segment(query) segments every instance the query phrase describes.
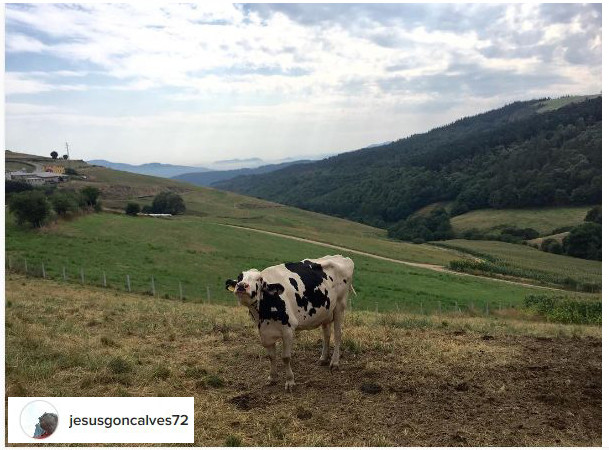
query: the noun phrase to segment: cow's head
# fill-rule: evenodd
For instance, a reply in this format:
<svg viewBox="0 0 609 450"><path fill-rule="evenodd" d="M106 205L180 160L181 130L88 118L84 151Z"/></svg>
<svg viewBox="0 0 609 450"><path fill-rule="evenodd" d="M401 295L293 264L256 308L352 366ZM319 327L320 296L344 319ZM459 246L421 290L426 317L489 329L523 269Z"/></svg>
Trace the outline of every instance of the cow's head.
<svg viewBox="0 0 609 450"><path fill-rule="evenodd" d="M237 297L240 303L245 306L250 306L262 299L263 295L280 295L284 292L281 284L267 284L262 277L261 272L255 269L251 269L241 273L236 280L226 280L226 289L234 293Z"/></svg>

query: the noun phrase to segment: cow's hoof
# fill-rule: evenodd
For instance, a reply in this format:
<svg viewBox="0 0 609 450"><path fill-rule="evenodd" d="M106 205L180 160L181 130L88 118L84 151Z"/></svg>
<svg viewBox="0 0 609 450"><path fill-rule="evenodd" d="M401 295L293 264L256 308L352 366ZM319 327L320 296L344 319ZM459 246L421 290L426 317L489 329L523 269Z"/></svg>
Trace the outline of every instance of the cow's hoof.
<svg viewBox="0 0 609 450"><path fill-rule="evenodd" d="M319 359L318 361L318 365L323 366L328 366L330 364L330 360L328 359Z"/></svg>
<svg viewBox="0 0 609 450"><path fill-rule="evenodd" d="M285 384L285 388L286 392L292 392L293 389L295 385L295 382L292 380L287 380Z"/></svg>
<svg viewBox="0 0 609 450"><path fill-rule="evenodd" d="M329 365L330 371L334 370L339 368L339 362L337 361L332 360Z"/></svg>

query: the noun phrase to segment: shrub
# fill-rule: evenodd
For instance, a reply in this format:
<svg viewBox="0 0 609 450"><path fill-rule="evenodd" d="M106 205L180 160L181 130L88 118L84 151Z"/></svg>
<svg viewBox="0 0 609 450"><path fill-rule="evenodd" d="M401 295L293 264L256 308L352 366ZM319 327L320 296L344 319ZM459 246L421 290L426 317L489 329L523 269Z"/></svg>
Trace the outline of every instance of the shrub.
<svg viewBox="0 0 609 450"><path fill-rule="evenodd" d="M56 191L51 195L50 200L54 210L59 215L65 215L69 212L74 212L78 210L78 204L77 199L73 193L68 191Z"/></svg>
<svg viewBox="0 0 609 450"><path fill-rule="evenodd" d="M582 324L591 324L600 325L602 322L602 309L600 301L580 301L559 296L533 295L526 296L524 302L525 307L535 312L544 316L551 321L563 323Z"/></svg>
<svg viewBox="0 0 609 450"><path fill-rule="evenodd" d="M574 228L564 240L563 245L565 254L580 258L602 261L602 225L592 222L587 222Z"/></svg>
<svg viewBox="0 0 609 450"><path fill-rule="evenodd" d="M5 195L20 192L33 190L33 186L28 183L24 181L18 180L5 180Z"/></svg>
<svg viewBox="0 0 609 450"><path fill-rule="evenodd" d="M99 189L92 186L87 186L81 189L81 194L84 202L86 206L94 206L97 204L100 193Z"/></svg>
<svg viewBox="0 0 609 450"><path fill-rule="evenodd" d="M50 204L43 192L36 190L32 190L14 194L9 201L9 209L15 216L20 225L26 222L30 222L34 227L38 227L42 226L49 215L51 210Z"/></svg>
<svg viewBox="0 0 609 450"><path fill-rule="evenodd" d="M74 169L70 167L66 167L68 168L65 168L65 174L68 175L78 175L78 172Z"/></svg>
<svg viewBox="0 0 609 450"><path fill-rule="evenodd" d="M115 357L108 362L108 367L112 373L117 374L121 374L130 372L132 370L131 365L128 361L120 357Z"/></svg>
<svg viewBox="0 0 609 450"><path fill-rule="evenodd" d="M136 216L140 212L140 208L139 204L133 202L129 202L126 206L125 211L126 214L132 216Z"/></svg>
<svg viewBox="0 0 609 450"><path fill-rule="evenodd" d="M599 205L593 208L589 211L588 212L584 220L586 222L591 222L599 224L602 224L602 207Z"/></svg>
<svg viewBox="0 0 609 450"><path fill-rule="evenodd" d="M238 447L242 445L242 441L240 437L231 434L227 437L225 442L225 446L230 447Z"/></svg>
<svg viewBox="0 0 609 450"><path fill-rule="evenodd" d="M562 254L563 250L562 246L557 240L552 238L547 238L549 239L544 239L541 244L541 250L545 252L548 252L556 254Z"/></svg>

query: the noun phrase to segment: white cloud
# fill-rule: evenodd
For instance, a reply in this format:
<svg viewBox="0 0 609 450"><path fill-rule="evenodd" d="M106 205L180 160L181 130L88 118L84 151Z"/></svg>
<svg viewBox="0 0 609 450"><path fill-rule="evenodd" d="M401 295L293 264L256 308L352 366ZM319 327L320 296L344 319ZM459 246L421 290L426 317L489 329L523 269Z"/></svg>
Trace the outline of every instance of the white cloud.
<svg viewBox="0 0 609 450"><path fill-rule="evenodd" d="M510 99L526 99L541 95L600 92L601 35L578 8L572 19L546 23L549 15L538 5L414 5L398 5L402 10L375 5L344 5L349 14L342 18L340 4L323 11L324 20L306 20L307 11L313 12L317 5L300 5L297 18L286 6L266 5L263 12L229 4L90 4L61 4L7 5L6 12L7 68L15 55L35 59L42 55L66 61L67 70L47 70L42 61L35 71L8 71L5 76L7 98L17 95L33 97L45 92L81 91L77 114L61 114L56 111L24 107L41 101L15 100L7 111L7 135L13 140L31 126L18 122L27 118L44 128L43 119L60 128L89 126L90 136L102 136L112 127L113 139L137 135L151 148L175 135L174 129L192 137L194 149L203 142L212 142L235 151L253 148L268 152L290 147L288 136L272 141L266 124L273 123L275 134L290 130L299 146L311 142L313 134L318 140L311 150L330 151L328 144L346 148L368 145L382 131L395 138L455 119L472 110L502 105ZM137 115L128 103L118 105L124 116L106 117L85 102L87 90L150 94L158 102L155 115ZM212 114L191 113L207 101ZM505 79L519 88L506 93ZM575 49L570 40L577 38L584 42ZM317 132L301 132L306 125ZM173 112L162 108L171 102Z"/></svg>

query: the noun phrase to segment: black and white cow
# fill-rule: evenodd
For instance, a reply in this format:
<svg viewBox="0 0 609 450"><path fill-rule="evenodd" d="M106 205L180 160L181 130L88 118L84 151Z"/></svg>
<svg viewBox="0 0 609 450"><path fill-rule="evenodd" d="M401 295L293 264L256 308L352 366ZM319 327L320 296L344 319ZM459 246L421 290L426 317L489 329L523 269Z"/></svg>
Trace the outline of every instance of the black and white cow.
<svg viewBox="0 0 609 450"><path fill-rule="evenodd" d="M292 345L296 330L323 327L323 346L319 365L330 365L330 369L338 367L340 355L341 327L347 304L347 297L352 287L354 264L351 258L335 255L293 263L287 263L270 267L263 270L251 269L240 274L237 280L226 280L226 288L230 291L234 292L241 304L248 307L251 315L258 326L262 345L266 348L271 366L269 383L276 383L278 379L276 351L276 341L283 340L282 358L286 369L286 390L291 391L295 383L290 364ZM331 361L329 344L332 322L334 326L335 345Z"/></svg>

